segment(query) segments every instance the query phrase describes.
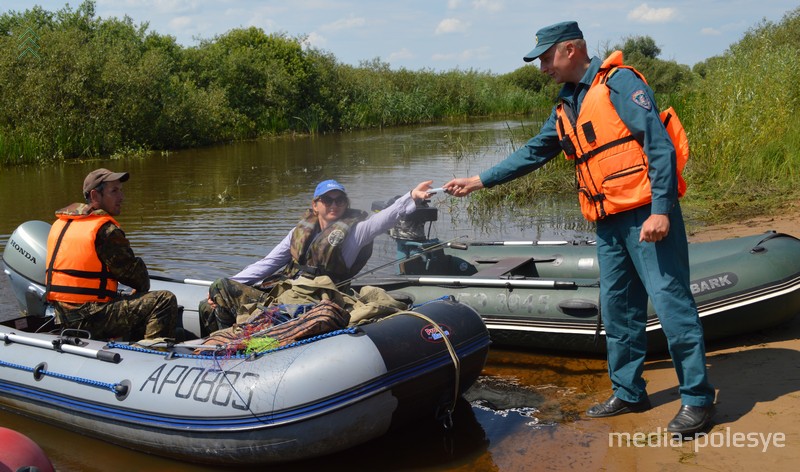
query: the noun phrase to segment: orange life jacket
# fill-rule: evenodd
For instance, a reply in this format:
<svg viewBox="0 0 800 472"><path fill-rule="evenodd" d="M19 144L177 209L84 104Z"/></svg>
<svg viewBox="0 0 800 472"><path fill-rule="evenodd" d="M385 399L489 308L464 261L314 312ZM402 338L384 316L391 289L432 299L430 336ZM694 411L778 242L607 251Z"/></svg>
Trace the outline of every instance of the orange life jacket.
<svg viewBox="0 0 800 472"><path fill-rule="evenodd" d="M60 214L51 228L47 243L48 252L46 265L47 269L46 286L47 300L79 304L90 302L107 302L117 296L118 281L108 272L104 263L100 260L95 247L95 239L100 228L109 221L119 226L115 219L107 215L84 215L76 216Z"/></svg>
<svg viewBox="0 0 800 472"><path fill-rule="evenodd" d="M577 117L562 103L556 106L557 120L556 129L566 158L575 161L577 185L581 210L586 220L593 221L650 203L652 199L648 170L648 159L642 147L631 134L620 118L611 102L609 88L604 84L617 69L624 68L631 70L646 83L644 77L632 67L623 65L621 51L615 51L602 64L583 100ZM687 186L681 174L689 155L688 138L675 112L671 106L660 115L676 150L678 187L678 196L683 197Z"/></svg>

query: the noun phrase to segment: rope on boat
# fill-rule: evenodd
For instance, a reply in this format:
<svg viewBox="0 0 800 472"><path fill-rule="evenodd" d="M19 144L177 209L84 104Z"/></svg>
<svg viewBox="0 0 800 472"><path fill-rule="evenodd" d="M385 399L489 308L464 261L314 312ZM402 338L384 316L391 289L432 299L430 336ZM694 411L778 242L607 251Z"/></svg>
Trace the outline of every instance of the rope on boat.
<svg viewBox="0 0 800 472"><path fill-rule="evenodd" d="M106 345L110 349L119 349L163 356L167 355L178 358L207 360L220 357L214 355L215 352L225 350L225 345L218 345L206 348L213 352L209 355L204 355L170 352L154 349L144 348L124 343L110 342ZM229 359L245 359L256 358L274 352L295 347L313 342L330 337L345 334L355 334L359 331L357 327L350 327L315 336L271 349L250 354L239 354L225 356ZM185 347L189 347L193 349L204 349L203 345L182 345Z"/></svg>
<svg viewBox="0 0 800 472"><path fill-rule="evenodd" d="M446 429L452 428L452 414L456 406L459 397L460 389L460 360L449 338L443 329L439 325L439 324L429 317L419 312L407 310L398 312L377 320L377 323L396 316L407 315L417 317L431 324L441 336L445 343L449 354L453 362L455 372L454 387L454 394L452 402L445 412L446 414L444 418L443 423ZM431 302L427 302L418 306L421 306Z"/></svg>
<svg viewBox="0 0 800 472"><path fill-rule="evenodd" d="M63 380L70 381L86 385L109 390L115 394L119 394L121 390L125 388L122 384L115 384L88 379L59 373L45 370L42 363L36 367L29 367L0 360L0 366L12 368L28 372L33 373L36 378L40 378L45 376L49 376Z"/></svg>
<svg viewBox="0 0 800 472"><path fill-rule="evenodd" d="M411 306L411 309L415 309L426 305L432 303L436 302L441 301L453 300L453 297L450 295L444 295L444 296Z"/></svg>

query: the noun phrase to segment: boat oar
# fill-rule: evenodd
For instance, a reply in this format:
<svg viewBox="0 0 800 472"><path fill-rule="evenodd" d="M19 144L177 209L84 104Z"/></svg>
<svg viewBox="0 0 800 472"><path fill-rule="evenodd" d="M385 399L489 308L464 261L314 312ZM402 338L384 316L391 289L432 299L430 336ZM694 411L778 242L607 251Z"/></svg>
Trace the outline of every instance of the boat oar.
<svg viewBox="0 0 800 472"><path fill-rule="evenodd" d="M513 279L466 277L428 276L421 277L413 276L397 276L374 280L370 280L371 285L415 284L418 285L438 285L464 287L497 287L510 289L525 288L560 289L575 289L581 287L595 287L598 282L592 282L583 284L570 280Z"/></svg>
<svg viewBox="0 0 800 472"><path fill-rule="evenodd" d="M451 277L429 276L416 278L416 283L423 285L459 285L467 287L496 287L519 288L576 288L578 285L572 280L567 281L563 280L526 280L504 279L485 279L469 277Z"/></svg>
<svg viewBox="0 0 800 472"><path fill-rule="evenodd" d="M102 350L90 349L70 344L68 339L61 338L57 338L57 340L51 341L10 333L0 332L0 340L6 343L15 343L20 344L68 353L112 363L120 363L121 357L118 353Z"/></svg>
<svg viewBox="0 0 800 472"><path fill-rule="evenodd" d="M186 284L195 285L205 286L209 286L214 282L209 280L195 279L189 279L191 278L183 279L177 279L164 276L156 275L151 274L149 277L154 280Z"/></svg>
<svg viewBox="0 0 800 472"><path fill-rule="evenodd" d="M569 246L586 244L587 245L593 245L595 244L591 241L582 242L578 241L557 240L549 241L524 240L510 240L506 241L475 241L470 243L471 246Z"/></svg>
<svg viewBox="0 0 800 472"><path fill-rule="evenodd" d="M576 288L579 286L573 281L547 280L508 279L486 278L457 277L427 276L409 279L421 285L446 285L469 286L501 287L510 288L522 288L569 289Z"/></svg>

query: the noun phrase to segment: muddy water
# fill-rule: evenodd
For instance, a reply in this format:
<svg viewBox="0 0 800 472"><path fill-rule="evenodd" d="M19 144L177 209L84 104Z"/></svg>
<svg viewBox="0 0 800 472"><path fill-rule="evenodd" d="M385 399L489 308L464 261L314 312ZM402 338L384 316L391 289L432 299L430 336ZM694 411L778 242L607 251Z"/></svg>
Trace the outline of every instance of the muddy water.
<svg viewBox="0 0 800 472"><path fill-rule="evenodd" d="M308 204L316 182L332 177L346 185L354 207L369 210L373 201L382 201L408 191L422 180L432 179L437 187L454 176L471 175L504 158L510 150L508 128L529 124L492 121L248 142L161 155L0 170L0 251L17 225L32 218L51 222L54 210L79 199L82 179L93 168L104 167L131 172L131 180L125 184L126 200L119 218L137 253L144 258L153 272L170 276L212 279L233 273L264 254L285 235ZM578 415L608 387L604 360L563 357L553 354L492 350L483 375L460 403L453 417L454 428L447 430L436 422L414 425L363 446L325 458L279 466L283 470L426 470L503 471L599 467L606 449L593 440L602 437L593 424L580 420ZM571 200L542 202L527 209L504 212L476 221L464 201L437 196L432 203L440 209L439 219L431 229L431 236L447 239L462 236L473 239L579 239L593 236ZM216 470L147 455L76 434L0 410L0 425L20 430L41 444L60 471ZM384 235L376 241L375 252L367 270L396 258L394 242ZM14 317L18 311L4 275L0 281L0 319Z"/></svg>

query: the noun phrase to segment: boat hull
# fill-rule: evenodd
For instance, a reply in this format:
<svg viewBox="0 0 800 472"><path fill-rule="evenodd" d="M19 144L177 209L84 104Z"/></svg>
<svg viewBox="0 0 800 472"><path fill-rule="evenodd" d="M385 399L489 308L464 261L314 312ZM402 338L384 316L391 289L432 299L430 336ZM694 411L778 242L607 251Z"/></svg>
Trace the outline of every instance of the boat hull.
<svg viewBox="0 0 800 472"><path fill-rule="evenodd" d="M427 254L401 266L402 273L397 276L357 280L359 284L378 285L397 296L416 302L448 295L478 311L491 333L493 345L514 348L541 349L601 354L605 352L605 333L598 321L599 303L599 269L594 245L585 243L577 244L539 245L534 242L523 245L495 244L454 245ZM774 327L790 320L800 312L800 241L793 236L771 232L751 236L689 245L691 286L707 341ZM667 345L656 311L650 305L647 326L649 352L666 351Z"/></svg>
<svg viewBox="0 0 800 472"><path fill-rule="evenodd" d="M188 461L217 464L250 464L291 461L337 452L378 437L403 424L448 414L459 395L477 379L488 353L489 335L479 316L471 308L445 300L419 308L419 315L403 314L298 343L257 356L218 358L194 355L180 348L166 352L137 349L127 344L81 341L81 354L47 348L59 336L30 333L0 326L0 335L6 342L0 346L0 407L137 450ZM447 335L451 350L436 329L437 324ZM100 359L85 353L103 353Z"/></svg>
<svg viewBox="0 0 800 472"><path fill-rule="evenodd" d="M433 244L398 264L397 276L377 277L366 274L353 281L354 289L366 285L380 286L401 299L418 304L448 295L477 311L485 322L496 346L530 349L550 349L588 354L605 352L605 333L598 323L599 299L599 271L595 245L590 241L565 242L499 241ZM792 319L800 310L800 240L788 234L767 232L744 237L689 244L690 282L707 341L777 326ZM3 257L20 305L29 312L43 314L48 308L42 303L45 243L50 224L33 221L22 225L12 234ZM154 280L150 288L174 291L183 309L182 325L189 333L200 334L198 302L206 298L208 281ZM651 305L648 309L648 352L662 351L668 348L655 311ZM398 253L409 253L402 240L398 240Z"/></svg>

